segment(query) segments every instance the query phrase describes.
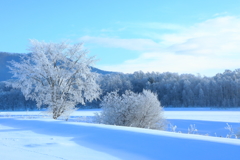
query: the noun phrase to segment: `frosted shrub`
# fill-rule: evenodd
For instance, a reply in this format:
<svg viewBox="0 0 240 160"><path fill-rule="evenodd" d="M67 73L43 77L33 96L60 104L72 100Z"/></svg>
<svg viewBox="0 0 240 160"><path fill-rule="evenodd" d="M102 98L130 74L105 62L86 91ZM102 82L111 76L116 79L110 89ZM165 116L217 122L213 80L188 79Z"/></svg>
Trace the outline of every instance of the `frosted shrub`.
<svg viewBox="0 0 240 160"><path fill-rule="evenodd" d="M237 133L236 136L238 138L240 138L240 128L239 128Z"/></svg>
<svg viewBox="0 0 240 160"><path fill-rule="evenodd" d="M227 129L229 132L230 133L226 135L228 136L225 137L230 138L233 136L231 135L234 135L233 127L227 123L226 122L227 126L224 128Z"/></svg>
<svg viewBox="0 0 240 160"><path fill-rule="evenodd" d="M175 125L171 125L173 124L169 123L170 131L175 132L176 132L177 126Z"/></svg>
<svg viewBox="0 0 240 160"><path fill-rule="evenodd" d="M229 132L226 137L228 138L235 137L236 139L239 138L240 134L239 136L239 133L235 134L234 131L233 127L231 126L233 125L229 125L227 122L226 124L228 125L224 128L227 129Z"/></svg>
<svg viewBox="0 0 240 160"><path fill-rule="evenodd" d="M163 117L163 111L159 101L156 94L155 94L150 91L144 89L142 93L138 94L128 90L120 97L117 92L112 92L107 94L103 99L100 105L102 108L102 113L96 113L96 119L98 123L113 125L127 126L144 128L157 129L164 129L165 125L165 120Z"/></svg>
<svg viewBox="0 0 240 160"><path fill-rule="evenodd" d="M194 134L198 132L197 128L196 127L194 123L194 125L190 124L190 127L188 129L188 134Z"/></svg>

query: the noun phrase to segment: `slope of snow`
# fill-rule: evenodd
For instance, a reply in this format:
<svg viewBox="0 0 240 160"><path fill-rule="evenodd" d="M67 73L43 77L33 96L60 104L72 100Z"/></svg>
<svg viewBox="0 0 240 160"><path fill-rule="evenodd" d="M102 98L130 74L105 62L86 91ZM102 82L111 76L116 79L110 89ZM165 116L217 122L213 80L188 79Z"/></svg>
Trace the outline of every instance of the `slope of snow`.
<svg viewBox="0 0 240 160"><path fill-rule="evenodd" d="M107 159L112 160L119 159L130 160L134 159L139 160L155 159L174 160L178 159L185 160L191 160L195 159L204 160L224 160L228 159L235 160L239 160L240 143L240 139L233 139L189 134L177 133L137 128L105 125L101 124L96 124L76 122L67 122L59 120L54 120L43 117L41 112L0 112L0 158L6 160L19 159L30 160L34 159L39 160L46 159L53 160L57 159L70 160L80 159L85 160ZM226 122L237 121L237 118L231 115L239 112L230 112L218 111L222 113L209 111L205 111L205 116L204 121L198 121L192 117L191 120L184 120L184 112L188 118L192 114L201 117L199 111L188 113L189 111L165 111L165 117L171 117L170 121L181 128L181 124L188 123L205 122L215 127L216 123L224 124L223 130ZM100 110L81 110L76 112L73 116L92 116L95 112ZM225 122L218 122L219 117L227 117ZM209 132L212 127L206 127ZM31 115L37 115L37 118L33 116ZM179 120L179 115L182 115ZM196 124L197 127L201 125Z"/></svg>
<svg viewBox="0 0 240 160"><path fill-rule="evenodd" d="M50 160L67 159L71 160L80 159L96 159L97 156L99 160L112 159L118 159L114 157L105 153L94 150L77 144L77 142L73 139L77 137L72 135L67 136L66 133L60 133L66 129L62 128L57 129L55 135L53 130L51 133L50 131L55 123L50 122L46 126L46 122L40 121L37 122L28 120L18 121L11 119L6 119L8 125L4 126L2 120L0 127L0 138L1 136L0 145L0 156L2 160L45 160L43 159ZM8 127L13 125L10 123L17 123L19 127ZM74 134L77 135L77 133Z"/></svg>
<svg viewBox="0 0 240 160"><path fill-rule="evenodd" d="M166 108L164 114L166 119L174 119L193 120L212 121L227 122L231 122L240 123L240 111L239 109L225 110L211 110L206 108L193 110L195 109L194 108L184 109L180 110L179 108L174 108L170 109ZM42 111L28 111L30 112L24 111L17 111L15 112L4 111L0 112L0 117L19 116L33 115L38 116L42 116L46 114ZM98 113L102 111L99 109L81 109L71 114L72 117L77 116L94 116L94 113Z"/></svg>

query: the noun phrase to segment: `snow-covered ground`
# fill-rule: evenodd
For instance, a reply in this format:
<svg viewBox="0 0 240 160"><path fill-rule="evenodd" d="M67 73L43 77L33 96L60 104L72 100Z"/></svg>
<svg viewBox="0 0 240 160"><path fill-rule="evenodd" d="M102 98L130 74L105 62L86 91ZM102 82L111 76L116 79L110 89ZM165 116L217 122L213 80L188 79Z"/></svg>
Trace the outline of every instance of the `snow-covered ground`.
<svg viewBox="0 0 240 160"><path fill-rule="evenodd" d="M68 122L60 120L53 120L44 115L44 113L38 111L28 112L0 112L0 159L7 160L40 160L44 159L51 160L59 159L68 160L113 160L117 159L130 160L134 159L139 160L155 159L172 160L198 160L240 160L240 139L229 138L225 138L229 132L226 128L228 122L236 132L240 124L240 110L235 109L231 110L189 109L165 109L165 116L171 124L177 126L176 131L181 133L177 133L166 131L160 131L145 129L128 127L112 126L107 125L90 123L95 112L100 112L100 110L80 110L74 113ZM196 134L187 134L189 126L194 124L197 129Z"/></svg>

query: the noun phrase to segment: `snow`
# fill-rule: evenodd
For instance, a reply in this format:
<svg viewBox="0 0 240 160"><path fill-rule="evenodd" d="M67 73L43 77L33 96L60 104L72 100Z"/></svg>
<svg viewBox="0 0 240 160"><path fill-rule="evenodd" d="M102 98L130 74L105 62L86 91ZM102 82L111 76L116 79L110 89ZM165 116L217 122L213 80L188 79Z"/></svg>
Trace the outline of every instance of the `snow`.
<svg viewBox="0 0 240 160"><path fill-rule="evenodd" d="M73 136L69 137L63 133L64 128L59 128L60 134L54 134L49 131L54 123L50 123L50 125L46 125L46 128L42 125L46 124L46 121L28 121L26 120L22 121L18 121L11 119L5 119L9 126L12 123L18 123L18 128L0 125L1 131L0 133L1 137L0 145L1 150L0 154L2 159L7 160L19 159L30 160L36 159L37 160L50 159L48 160L67 159L95 159L95 157L100 157L97 159L105 159L103 158L112 159L118 159L107 154L79 145L73 140Z"/></svg>
<svg viewBox="0 0 240 160"><path fill-rule="evenodd" d="M193 120L212 121L227 122L240 122L240 112L238 111L196 111L168 111L170 112L166 112L165 117L168 119L176 119Z"/></svg>
<svg viewBox="0 0 240 160"><path fill-rule="evenodd" d="M0 159L7 160L16 160L20 159L29 160L40 160L44 159L53 160L57 159L68 160L113 160L117 159L130 160L134 159L139 160L145 160L149 159L156 160L160 159L169 160L174 160L178 159L189 160L197 159L202 160L224 160L228 159L235 160L239 160L240 139L228 138L224 138L228 132L225 128L227 122L235 129L240 126L240 111L236 110L200 110L194 111L194 109L189 110L169 109L165 109L165 116L171 124L177 125L176 132L182 131L184 133L179 133L129 127L114 126L81 122L73 122L80 118L84 121L84 116L87 120L93 116L95 112L101 112L97 109L93 110L79 110L74 113L68 122L60 120L53 120L40 111L18 112L0 112ZM199 134L186 134L190 124L195 124ZM212 136L205 136L206 133ZM217 135L213 135L216 131Z"/></svg>

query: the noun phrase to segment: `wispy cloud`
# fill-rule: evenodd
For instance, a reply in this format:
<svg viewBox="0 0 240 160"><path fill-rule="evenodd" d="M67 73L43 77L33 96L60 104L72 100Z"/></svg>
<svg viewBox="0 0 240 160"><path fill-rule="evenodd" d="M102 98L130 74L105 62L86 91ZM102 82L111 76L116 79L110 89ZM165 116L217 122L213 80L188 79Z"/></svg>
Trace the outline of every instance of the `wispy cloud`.
<svg viewBox="0 0 240 160"><path fill-rule="evenodd" d="M170 23L166 23L152 22L149 22L145 23L128 23L124 24L131 28L142 28L148 30L146 29L162 30L181 30L185 28L186 27L176 24Z"/></svg>
<svg viewBox="0 0 240 160"><path fill-rule="evenodd" d="M217 13L213 15L214 17L225 16L229 13L227 12L219 12L221 13Z"/></svg>
<svg viewBox="0 0 240 160"><path fill-rule="evenodd" d="M240 40L240 19L236 17L225 16L227 17L220 17L213 19L208 20L202 23L196 24L180 33L176 34L166 34L161 37L163 42L164 43L170 45L169 49L177 54L189 54L204 55L208 54L223 55L235 54L240 52L240 46L239 48Z"/></svg>
<svg viewBox="0 0 240 160"><path fill-rule="evenodd" d="M85 36L80 38L80 41L82 41L86 43L92 43L106 47L122 48L130 50L142 51L157 50L155 49L159 48L159 44L150 39L124 39L112 38L94 37L89 36Z"/></svg>
<svg viewBox="0 0 240 160"><path fill-rule="evenodd" d="M126 39L104 38L86 36L80 39L84 41L98 44L107 47L125 48L125 49L142 51L137 59L127 60L121 64L108 66L109 65L99 66L103 69L126 72L127 73L141 70L146 72L149 71L156 71L163 72L167 71L185 73L202 73L208 75L213 74L208 71L213 71L217 72L226 69L231 69L240 68L240 18L232 16L226 16L222 17L218 17L204 21L204 22L195 24L187 28L176 25L164 25L156 23L152 23L144 24L147 26L152 26L152 28L168 28L176 29L176 32L169 34L159 34L150 29L149 39Z"/></svg>
<svg viewBox="0 0 240 160"><path fill-rule="evenodd" d="M133 73L133 72L141 70L145 72L153 72L151 71L160 72L164 72L171 71L169 72L188 73L194 73L192 74L200 73L207 76L212 75L218 72L218 71L222 71L225 69L234 68L238 68L239 66L239 59L231 58L222 58L224 57L219 58L212 56L208 57L204 56L180 55L177 55L171 52L167 53L152 52L150 53L145 53L136 59L130 60L128 60L121 64L113 65L100 65L99 67L103 69L127 73Z"/></svg>

